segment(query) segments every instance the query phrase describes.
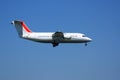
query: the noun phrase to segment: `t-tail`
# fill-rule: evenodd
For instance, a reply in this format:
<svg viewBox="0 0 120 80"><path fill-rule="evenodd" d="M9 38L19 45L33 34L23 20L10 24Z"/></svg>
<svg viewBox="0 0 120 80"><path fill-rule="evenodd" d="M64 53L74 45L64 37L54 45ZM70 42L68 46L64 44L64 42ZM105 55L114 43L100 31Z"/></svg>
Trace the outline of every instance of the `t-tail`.
<svg viewBox="0 0 120 80"><path fill-rule="evenodd" d="M15 26L19 36L22 37L23 37L28 34L32 32L23 21L22 21L14 20L16 21L12 21L11 25L12 24Z"/></svg>

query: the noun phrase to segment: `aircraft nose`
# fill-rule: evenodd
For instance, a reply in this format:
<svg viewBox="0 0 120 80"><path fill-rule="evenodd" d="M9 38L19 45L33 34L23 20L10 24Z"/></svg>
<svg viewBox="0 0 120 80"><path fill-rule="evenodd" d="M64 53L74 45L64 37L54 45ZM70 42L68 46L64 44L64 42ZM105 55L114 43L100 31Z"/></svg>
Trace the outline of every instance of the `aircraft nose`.
<svg viewBox="0 0 120 80"><path fill-rule="evenodd" d="M92 39L88 37L87 36L87 41L90 42L92 41Z"/></svg>

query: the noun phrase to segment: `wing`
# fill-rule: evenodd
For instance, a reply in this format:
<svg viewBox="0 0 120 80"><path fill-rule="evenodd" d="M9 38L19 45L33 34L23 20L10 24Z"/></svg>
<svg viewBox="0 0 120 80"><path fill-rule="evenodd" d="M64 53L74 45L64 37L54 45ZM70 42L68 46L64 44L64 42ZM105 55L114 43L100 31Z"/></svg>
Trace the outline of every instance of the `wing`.
<svg viewBox="0 0 120 80"><path fill-rule="evenodd" d="M55 32L52 36L53 42L52 41L53 47L54 47L58 46L60 42L60 41L64 39L64 35L63 32L57 32L59 31Z"/></svg>

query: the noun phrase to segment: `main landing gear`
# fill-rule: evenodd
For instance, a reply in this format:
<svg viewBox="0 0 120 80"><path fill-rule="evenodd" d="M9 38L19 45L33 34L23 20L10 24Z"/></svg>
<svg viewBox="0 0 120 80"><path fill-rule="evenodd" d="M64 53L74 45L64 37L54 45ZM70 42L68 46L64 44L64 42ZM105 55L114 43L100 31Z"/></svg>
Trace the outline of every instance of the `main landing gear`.
<svg viewBox="0 0 120 80"><path fill-rule="evenodd" d="M57 42L54 40L52 44L54 48L55 47L59 45L59 42Z"/></svg>
<svg viewBox="0 0 120 80"><path fill-rule="evenodd" d="M55 47L59 45L59 43L52 43L53 47Z"/></svg>

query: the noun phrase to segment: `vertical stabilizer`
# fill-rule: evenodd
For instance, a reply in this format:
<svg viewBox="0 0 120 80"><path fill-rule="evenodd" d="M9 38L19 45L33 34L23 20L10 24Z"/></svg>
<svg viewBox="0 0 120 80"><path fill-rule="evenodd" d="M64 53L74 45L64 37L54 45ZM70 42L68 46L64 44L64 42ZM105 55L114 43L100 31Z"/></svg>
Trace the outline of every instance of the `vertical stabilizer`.
<svg viewBox="0 0 120 80"><path fill-rule="evenodd" d="M31 31L26 25L23 21L22 21L14 20L16 21L12 21L11 25L12 24L15 26L19 36L22 37L26 34L31 33Z"/></svg>

